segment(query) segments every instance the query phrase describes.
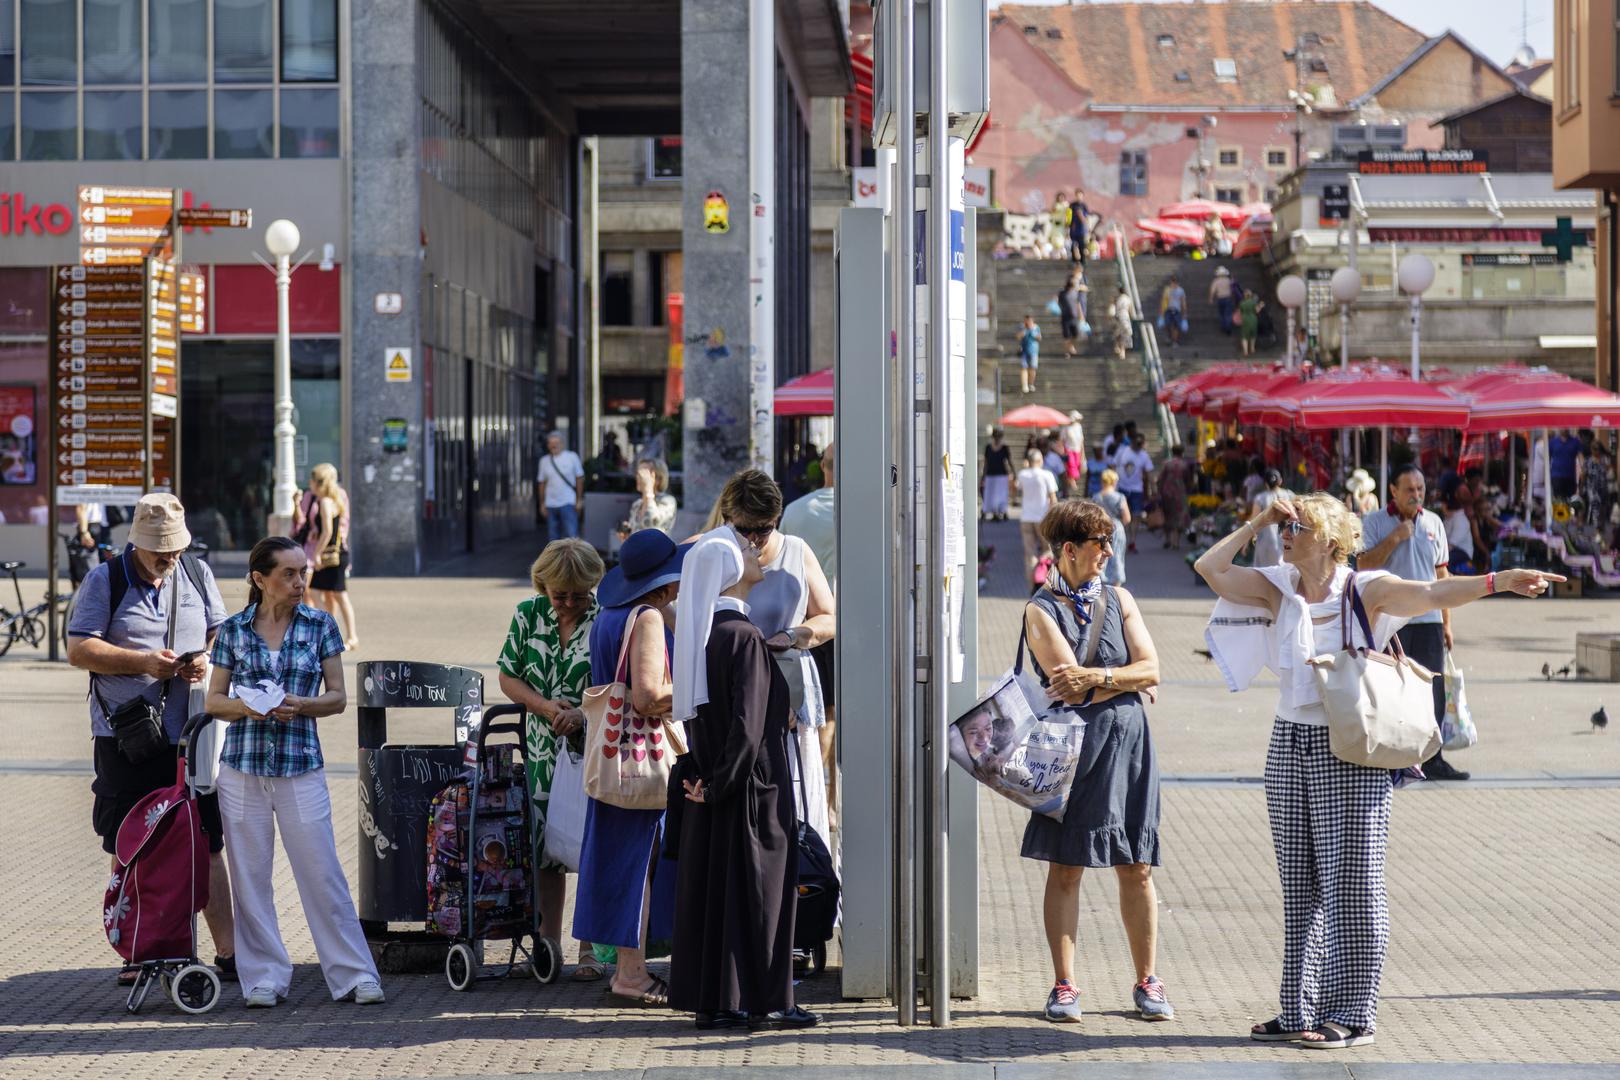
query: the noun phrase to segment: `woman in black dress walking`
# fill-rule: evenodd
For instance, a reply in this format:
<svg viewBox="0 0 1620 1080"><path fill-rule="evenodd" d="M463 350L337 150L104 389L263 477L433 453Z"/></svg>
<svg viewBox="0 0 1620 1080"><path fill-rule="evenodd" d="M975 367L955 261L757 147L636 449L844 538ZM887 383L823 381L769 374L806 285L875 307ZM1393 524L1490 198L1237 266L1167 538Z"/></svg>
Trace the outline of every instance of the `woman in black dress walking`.
<svg viewBox="0 0 1620 1080"><path fill-rule="evenodd" d="M1135 599L1126 590L1105 585L1102 576L1115 542L1114 522L1105 509L1091 501L1071 500L1055 504L1041 522L1041 533L1054 555L1054 572L1025 608L1025 628L1036 672L1049 695L1086 721L1080 760L1062 822L1040 814L1032 815L1023 839L1022 856L1050 863L1042 912L1057 979L1046 1003L1045 1018L1054 1022L1079 1022L1082 1013L1073 979L1073 959L1079 912L1079 888L1084 869L1114 867L1118 880L1121 913L1135 968L1133 1006L1145 1020L1170 1020L1174 1014L1155 971L1157 919L1152 867L1159 863L1159 774L1140 694L1160 681L1156 652Z"/></svg>

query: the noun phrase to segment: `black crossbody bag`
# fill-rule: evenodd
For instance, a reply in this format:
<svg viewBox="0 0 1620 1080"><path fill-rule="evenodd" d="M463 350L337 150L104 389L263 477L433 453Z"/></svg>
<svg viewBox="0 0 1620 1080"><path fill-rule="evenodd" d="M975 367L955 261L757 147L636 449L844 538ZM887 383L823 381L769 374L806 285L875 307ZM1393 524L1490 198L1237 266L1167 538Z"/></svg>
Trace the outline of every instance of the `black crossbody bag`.
<svg viewBox="0 0 1620 1080"><path fill-rule="evenodd" d="M96 676L91 674L91 690L103 711L119 750L130 763L138 764L154 757L169 746L163 725L164 710L171 680L164 680L158 701L154 704L141 693L113 710L96 689ZM180 582L187 574L177 572L173 575L175 590L171 597L165 648L173 651L180 598Z"/></svg>

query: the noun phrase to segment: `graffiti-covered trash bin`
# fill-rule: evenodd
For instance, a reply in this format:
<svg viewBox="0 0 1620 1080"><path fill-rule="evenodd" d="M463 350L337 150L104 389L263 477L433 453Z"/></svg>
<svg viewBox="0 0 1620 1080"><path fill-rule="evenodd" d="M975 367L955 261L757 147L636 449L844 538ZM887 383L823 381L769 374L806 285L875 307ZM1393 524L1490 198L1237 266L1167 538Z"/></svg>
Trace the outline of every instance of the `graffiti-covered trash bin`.
<svg viewBox="0 0 1620 1080"><path fill-rule="evenodd" d="M411 661L368 661L357 664L358 702L358 912L364 932L382 971L433 971L442 968L446 939L427 933L426 845L430 800L460 775L467 733L482 711L483 676L472 668ZM388 713L400 709L436 709L444 711L449 744L388 743Z"/></svg>

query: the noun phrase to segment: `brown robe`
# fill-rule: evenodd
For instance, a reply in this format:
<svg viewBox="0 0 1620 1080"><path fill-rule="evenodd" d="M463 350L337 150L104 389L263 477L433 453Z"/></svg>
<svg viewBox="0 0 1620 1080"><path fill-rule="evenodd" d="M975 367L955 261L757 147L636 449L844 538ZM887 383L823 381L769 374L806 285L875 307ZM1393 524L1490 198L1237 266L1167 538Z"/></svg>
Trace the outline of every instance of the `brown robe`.
<svg viewBox="0 0 1620 1080"><path fill-rule="evenodd" d="M786 744L790 690L758 631L739 611L717 610L706 649L709 700L690 723L692 749L685 773L703 778L706 803L685 802L681 815L670 992L671 1007L681 1011L768 1013L793 1007L792 947L797 889L797 854L794 798ZM678 784L670 797L681 797Z"/></svg>

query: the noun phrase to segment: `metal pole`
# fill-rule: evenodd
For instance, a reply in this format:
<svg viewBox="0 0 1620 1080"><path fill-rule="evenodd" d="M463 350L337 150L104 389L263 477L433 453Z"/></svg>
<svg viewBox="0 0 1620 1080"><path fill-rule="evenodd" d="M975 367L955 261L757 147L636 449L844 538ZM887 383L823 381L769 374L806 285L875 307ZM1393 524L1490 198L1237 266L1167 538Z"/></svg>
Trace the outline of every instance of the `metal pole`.
<svg viewBox="0 0 1620 1080"><path fill-rule="evenodd" d="M1415 382L1420 381L1420 339L1421 295L1412 295L1411 300L1411 379Z"/></svg>
<svg viewBox="0 0 1620 1080"><path fill-rule="evenodd" d="M773 472L775 422L772 410L776 374L775 241L776 156L776 56L775 33L776 5L772 0L751 0L749 17L749 177L751 192L749 248L750 375L751 381L751 464L768 473Z"/></svg>
<svg viewBox="0 0 1620 1080"><path fill-rule="evenodd" d="M1341 369L1347 368L1349 359L1350 320L1349 304L1341 304Z"/></svg>
<svg viewBox="0 0 1620 1080"><path fill-rule="evenodd" d="M1292 371L1298 366L1298 358L1295 352L1295 308L1287 306L1286 311L1287 338L1285 352L1285 369Z"/></svg>
<svg viewBox="0 0 1620 1080"><path fill-rule="evenodd" d="M1380 443L1380 464L1379 497L1382 502L1386 497L1388 486L1388 437L1389 431L1387 426L1381 426L1380 431L1381 436Z"/></svg>
<svg viewBox="0 0 1620 1080"><path fill-rule="evenodd" d="M896 747L895 979L894 992L899 1026L913 1026L916 1012L915 845L916 612L916 448L916 201L915 0L895 0L894 61L891 68L895 90L894 122L898 172L895 196L896 238L895 273L899 279L896 342L897 348L899 431L899 563L895 573L900 585L895 622L900 637L903 668L897 674L900 687Z"/></svg>
<svg viewBox="0 0 1620 1080"><path fill-rule="evenodd" d="M929 0L929 254L928 287L930 292L928 490L930 521L927 583L928 643L926 738L928 749L929 807L929 937L927 956L931 1024L935 1027L948 1026L950 1013L948 894L947 697L951 662L947 638L948 599L945 593L945 488L951 471L963 463L947 461L946 433L952 423L950 395L951 335L952 225L947 94L947 23L944 0Z"/></svg>
<svg viewBox="0 0 1620 1080"><path fill-rule="evenodd" d="M275 469L273 498L274 516L282 521L291 523L298 488L295 479L295 434L290 366L290 320L289 303L290 281L290 254L276 255L277 329L274 382L275 404L275 422L273 432L275 444Z"/></svg>

